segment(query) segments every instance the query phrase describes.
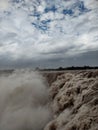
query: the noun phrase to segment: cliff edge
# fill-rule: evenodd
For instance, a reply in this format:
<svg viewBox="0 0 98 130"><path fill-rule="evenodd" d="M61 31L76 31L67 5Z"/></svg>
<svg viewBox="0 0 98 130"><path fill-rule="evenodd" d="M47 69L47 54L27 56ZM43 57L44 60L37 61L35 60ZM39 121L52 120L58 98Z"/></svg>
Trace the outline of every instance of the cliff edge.
<svg viewBox="0 0 98 130"><path fill-rule="evenodd" d="M50 88L49 87L51 103L51 108L54 116L53 117L52 121L50 121L47 125L44 130L98 130L98 71L96 70L88 71L78 71L70 72L72 71L61 73L63 74L55 74L55 81L52 82ZM49 78L49 73L48 76ZM51 75L50 77L52 78Z"/></svg>

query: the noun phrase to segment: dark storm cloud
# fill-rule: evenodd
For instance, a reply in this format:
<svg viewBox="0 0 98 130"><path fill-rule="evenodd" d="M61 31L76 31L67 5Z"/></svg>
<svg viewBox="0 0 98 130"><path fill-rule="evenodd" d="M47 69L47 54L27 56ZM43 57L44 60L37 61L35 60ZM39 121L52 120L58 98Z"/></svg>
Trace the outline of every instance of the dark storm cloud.
<svg viewBox="0 0 98 130"><path fill-rule="evenodd" d="M13 61L9 59L5 59L5 57L1 58L0 56L0 68L4 69L9 68L7 69L12 68L24 68L22 67L27 68L37 68L35 67L44 68L53 68L57 67L57 68L61 66L63 67L74 66L83 66L87 65L92 66L97 66L98 64L98 51L90 51L88 52L82 53L77 56L68 57L64 58L65 57L61 58L62 57L58 58L58 57L56 58L44 60L40 60L28 59L30 60L23 59L19 59L15 61Z"/></svg>

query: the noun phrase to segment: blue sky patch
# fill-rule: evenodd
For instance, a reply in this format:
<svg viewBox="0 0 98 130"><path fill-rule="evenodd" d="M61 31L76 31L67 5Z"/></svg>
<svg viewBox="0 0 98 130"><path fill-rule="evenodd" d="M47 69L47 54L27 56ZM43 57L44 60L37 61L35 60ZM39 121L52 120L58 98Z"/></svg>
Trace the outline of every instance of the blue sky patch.
<svg viewBox="0 0 98 130"><path fill-rule="evenodd" d="M57 10L57 9L54 4L52 7L46 7L44 11L46 12L44 13L49 13L47 12L51 11L55 13Z"/></svg>
<svg viewBox="0 0 98 130"><path fill-rule="evenodd" d="M61 12L65 15L68 14L68 15L72 15L73 13L74 12L70 9L65 9Z"/></svg>

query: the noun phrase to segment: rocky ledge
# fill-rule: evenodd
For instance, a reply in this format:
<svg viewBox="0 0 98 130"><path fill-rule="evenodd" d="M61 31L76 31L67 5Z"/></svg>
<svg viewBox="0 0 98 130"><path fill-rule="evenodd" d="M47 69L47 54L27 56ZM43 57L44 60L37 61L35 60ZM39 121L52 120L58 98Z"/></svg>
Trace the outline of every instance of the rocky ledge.
<svg viewBox="0 0 98 130"><path fill-rule="evenodd" d="M50 94L51 104L51 108L53 113L53 117L52 121L49 122L45 128L45 130L98 130L98 71L96 70L91 70L89 71L75 71L73 72L69 71L62 73L58 74L58 73L53 74L53 83L52 80L52 75L48 74L47 75L48 82L51 81L51 87L49 88Z"/></svg>

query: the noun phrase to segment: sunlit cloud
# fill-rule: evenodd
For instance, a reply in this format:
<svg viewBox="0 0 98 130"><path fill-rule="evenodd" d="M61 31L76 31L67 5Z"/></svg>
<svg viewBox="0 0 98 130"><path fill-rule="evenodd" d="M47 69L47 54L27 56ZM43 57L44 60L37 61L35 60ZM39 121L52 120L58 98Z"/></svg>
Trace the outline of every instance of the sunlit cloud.
<svg viewBox="0 0 98 130"><path fill-rule="evenodd" d="M9 7L9 1L7 0L0 0L0 11L3 11L8 9Z"/></svg>

